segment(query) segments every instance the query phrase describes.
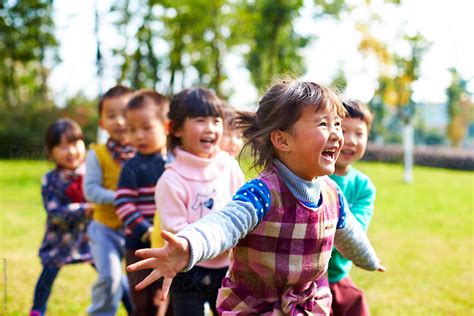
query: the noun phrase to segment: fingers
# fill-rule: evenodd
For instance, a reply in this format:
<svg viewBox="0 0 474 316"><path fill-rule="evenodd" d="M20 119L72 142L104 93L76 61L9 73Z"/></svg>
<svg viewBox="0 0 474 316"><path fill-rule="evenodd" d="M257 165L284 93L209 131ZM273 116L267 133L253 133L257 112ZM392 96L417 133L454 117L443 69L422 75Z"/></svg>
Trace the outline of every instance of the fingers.
<svg viewBox="0 0 474 316"><path fill-rule="evenodd" d="M175 245L177 242L177 238L174 234L167 231L161 231L161 235L164 240L165 240L169 243Z"/></svg>
<svg viewBox="0 0 474 316"><path fill-rule="evenodd" d="M159 261L158 259L153 258L149 258L137 262L127 266L127 271L132 272L147 269L153 268L153 269L158 265Z"/></svg>
<svg viewBox="0 0 474 316"><path fill-rule="evenodd" d="M154 269L147 277L135 286L135 288L138 292L139 291L145 288L157 280L162 276L158 269Z"/></svg>
<svg viewBox="0 0 474 316"><path fill-rule="evenodd" d="M162 290L161 301L165 301L170 289L171 285L173 279L171 278L164 278L163 283Z"/></svg>
<svg viewBox="0 0 474 316"><path fill-rule="evenodd" d="M380 267L376 270L380 272L385 272L386 271L386 267L381 265L378 266Z"/></svg>

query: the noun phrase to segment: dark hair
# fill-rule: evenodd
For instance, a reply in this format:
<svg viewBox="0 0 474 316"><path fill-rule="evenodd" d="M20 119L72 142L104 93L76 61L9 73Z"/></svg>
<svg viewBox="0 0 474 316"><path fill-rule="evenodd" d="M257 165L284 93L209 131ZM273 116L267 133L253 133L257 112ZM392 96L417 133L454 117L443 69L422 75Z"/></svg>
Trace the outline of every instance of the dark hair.
<svg viewBox="0 0 474 316"><path fill-rule="evenodd" d="M232 106L225 102L222 103L222 108L224 123L224 129L227 129L231 130L235 129L235 127L233 123L237 113L236 109Z"/></svg>
<svg viewBox="0 0 474 316"><path fill-rule="evenodd" d="M103 104L106 99L114 98L133 93L133 90L129 88L122 85L116 85L108 90L107 92L100 97L98 105L98 114L100 118L102 114Z"/></svg>
<svg viewBox="0 0 474 316"><path fill-rule="evenodd" d="M370 133L372 123L373 119L373 115L370 110L366 105L361 102L357 100L344 100L343 103L344 107L348 113L347 117L350 118L356 118L361 120L365 122L367 126L368 133Z"/></svg>
<svg viewBox="0 0 474 316"><path fill-rule="evenodd" d="M63 134L68 142L75 142L79 140L83 140L83 135L82 130L78 123L71 119L66 118L62 118L49 125L46 131L45 143L46 147L46 151L48 156L50 155L54 147L60 144Z"/></svg>
<svg viewBox="0 0 474 316"><path fill-rule="evenodd" d="M134 93L132 99L127 103L126 111L141 109L148 105L152 105L156 110L156 115L163 123L168 121L167 115L169 110L169 99L165 96L153 90L149 89L141 89Z"/></svg>
<svg viewBox="0 0 474 316"><path fill-rule="evenodd" d="M174 136L175 132L181 128L186 118L205 117L211 116L214 117L223 117L222 107L223 101L219 99L215 93L210 90L201 88L193 88L189 89L186 89L178 93L172 97L168 117L170 120L170 131L168 137L168 149L173 150L181 143L180 139Z"/></svg>
<svg viewBox="0 0 474 316"><path fill-rule="evenodd" d="M334 108L341 118L345 117L346 113L337 92L328 87L325 87L313 82L283 81L276 84L268 90L259 103L258 109L256 113L250 112L238 112L234 122L235 126L242 130L245 141L244 148L250 145L252 155L254 158L253 168L269 169L275 156L275 150L270 138L272 131L277 130L289 131L293 125L299 118L304 108L308 107L312 107L316 112L328 108Z"/></svg>

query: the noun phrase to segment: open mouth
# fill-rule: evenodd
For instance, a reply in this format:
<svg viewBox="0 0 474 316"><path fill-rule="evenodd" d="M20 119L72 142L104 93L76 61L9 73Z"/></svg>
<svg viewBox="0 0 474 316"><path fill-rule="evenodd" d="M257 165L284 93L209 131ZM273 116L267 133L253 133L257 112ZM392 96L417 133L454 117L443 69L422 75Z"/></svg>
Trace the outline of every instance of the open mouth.
<svg viewBox="0 0 474 316"><path fill-rule="evenodd" d="M206 145L211 145L215 144L215 138L202 138L204 139L200 139L200 142Z"/></svg>
<svg viewBox="0 0 474 316"><path fill-rule="evenodd" d="M347 149L343 149L342 151L341 149L341 154L346 155L354 155L355 151L353 150Z"/></svg>
<svg viewBox="0 0 474 316"><path fill-rule="evenodd" d="M337 149L335 148L327 148L329 149L324 149L322 152L322 156L327 159L330 160L334 160L336 155Z"/></svg>

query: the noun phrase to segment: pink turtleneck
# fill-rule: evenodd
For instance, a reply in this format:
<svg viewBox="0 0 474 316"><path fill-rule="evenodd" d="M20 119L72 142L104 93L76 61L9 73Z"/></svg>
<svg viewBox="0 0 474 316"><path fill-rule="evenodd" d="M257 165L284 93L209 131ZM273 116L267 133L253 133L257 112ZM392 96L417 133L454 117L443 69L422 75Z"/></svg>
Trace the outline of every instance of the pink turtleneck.
<svg viewBox="0 0 474 316"><path fill-rule="evenodd" d="M244 184L244 175L236 160L226 152L220 151L212 158L202 158L177 148L175 152L175 160L167 165L165 171L159 179L156 187L155 196L159 219L154 222L159 223L160 227L154 227L155 231L160 230L165 230L173 232L179 232L187 225L196 221L213 211L220 211L232 198L236 191ZM207 268L221 268L229 265L228 251L213 259L197 264Z"/></svg>

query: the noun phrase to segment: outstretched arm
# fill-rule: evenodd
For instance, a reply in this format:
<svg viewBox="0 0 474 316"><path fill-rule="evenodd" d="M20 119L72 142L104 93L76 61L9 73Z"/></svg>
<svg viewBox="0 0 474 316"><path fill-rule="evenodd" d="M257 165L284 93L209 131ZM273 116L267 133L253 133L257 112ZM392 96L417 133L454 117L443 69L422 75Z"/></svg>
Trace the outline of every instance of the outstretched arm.
<svg viewBox="0 0 474 316"><path fill-rule="evenodd" d="M336 249L346 258L354 262L354 264L366 270L371 270L386 271L385 267L381 265L379 260L361 224L356 219L348 207L348 204L344 196L338 189L338 192L340 204L340 217L337 228L334 241Z"/></svg>
<svg viewBox="0 0 474 316"><path fill-rule="evenodd" d="M144 258L144 259L127 267L127 271L132 272L140 270L153 268L154 269L146 278L136 285L136 290L141 290L160 278L164 277L161 300L164 300L168 294L172 280L176 274L183 270L188 263L190 255L189 252L189 245L186 239L165 231L161 231L162 238L167 242L165 246L161 248L153 248L137 250L135 253L138 257Z"/></svg>
<svg viewBox="0 0 474 316"><path fill-rule="evenodd" d="M166 233L162 234L163 238L168 241L165 237L174 236L186 251L186 255L178 252L177 257L186 260L177 262L174 257L177 243L172 246L168 245L162 248L154 249L145 249L137 251L136 255L146 259L128 267L129 271L135 271L154 267L158 272L152 272L136 289L142 289L162 276L172 277L178 272L190 270L198 262L213 258L237 244L239 240L243 238L262 220L269 208L270 194L267 187L259 180L252 180L243 186L222 211L213 212L196 222L186 227L176 235ZM163 269L167 274L162 273Z"/></svg>

